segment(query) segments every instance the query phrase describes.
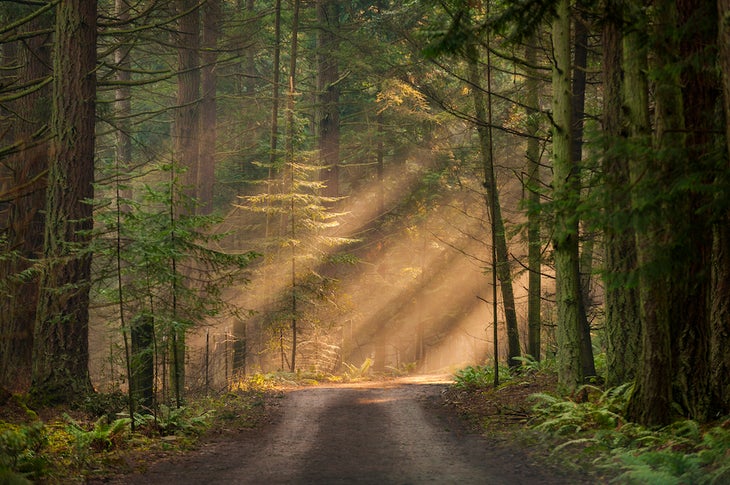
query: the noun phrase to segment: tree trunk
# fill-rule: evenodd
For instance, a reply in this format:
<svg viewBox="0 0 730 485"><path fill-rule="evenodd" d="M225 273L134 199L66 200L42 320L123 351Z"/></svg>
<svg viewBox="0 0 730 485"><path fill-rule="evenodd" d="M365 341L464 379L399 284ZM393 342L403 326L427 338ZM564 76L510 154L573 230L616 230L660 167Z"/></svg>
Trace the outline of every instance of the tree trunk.
<svg viewBox="0 0 730 485"><path fill-rule="evenodd" d="M154 406L154 320L152 315L139 315L133 319L130 330L131 336L131 374L130 379L132 395L138 406L149 407Z"/></svg>
<svg viewBox="0 0 730 485"><path fill-rule="evenodd" d="M30 268L32 260L40 258L43 252L44 215L48 161L48 143L44 132L50 115L48 101L51 89L48 84L14 102L8 103L11 110L7 115L11 122L7 129L0 129L7 136L8 144L20 143L23 149L3 161L0 193L9 195L5 218L0 216L0 229L7 237L5 249L9 252L15 251L17 256L0 262L0 271L8 287L3 289L10 297L0 297L0 386L19 391L28 389L32 366L33 331L39 292L37 276L27 279L15 279L18 274ZM40 33L16 44L3 53L8 56L8 87L18 81L15 76L24 82L44 83L51 72L50 34ZM52 26L52 15L45 13L22 27L25 32L40 32ZM10 67L14 64L21 66L17 70Z"/></svg>
<svg viewBox="0 0 730 485"><path fill-rule="evenodd" d="M502 295L508 342L508 362L511 368L520 364L516 358L521 355L511 272L504 225L501 213L501 208L494 170L492 139L490 128L490 117L487 110L491 109L488 105L489 101L484 99L484 93L481 87L481 74L478 67L478 54L474 46L469 46L468 58L469 66L469 81L472 85L472 94L474 102L477 131L479 137L484 179L484 186L487 190L486 203L493 217L494 242L496 254L496 269ZM497 298L496 287L493 298Z"/></svg>
<svg viewBox="0 0 730 485"><path fill-rule="evenodd" d="M199 150L200 144L199 136L200 112L199 100L200 94L199 43L200 14L197 0L178 0L178 15L181 15L178 22L177 41L178 58L177 95L177 104L175 109L173 141L176 160L180 167L185 170L185 175L181 178L184 182L186 195L195 199L198 195Z"/></svg>
<svg viewBox="0 0 730 485"><path fill-rule="evenodd" d="M271 180L272 176L272 172L276 163L278 151L278 122L280 94L280 76L281 78L280 68L281 30L280 26L281 20L281 0L276 0L274 10L275 19L274 20L274 41L273 64L272 68L273 72L272 79L272 105L270 135L269 157L269 179Z"/></svg>
<svg viewBox="0 0 730 485"><path fill-rule="evenodd" d="M88 201L93 199L95 130L96 58L96 0L68 0L56 6L55 39L53 51L53 111L51 119L52 141L50 151L44 249L44 266L41 280L38 310L34 335L31 395L40 402L69 403L92 390L88 369L88 336L91 254L88 249L93 225L92 205Z"/></svg>
<svg viewBox="0 0 730 485"><path fill-rule="evenodd" d="M174 116L173 137L175 161L185 172L182 178L184 199L174 198L170 201L182 211L192 214L195 210L194 203L198 195L199 152L200 144L199 138L200 112L199 106L200 84L200 73L198 60L200 16L197 0L178 0L177 6L179 18L176 35L178 52L177 103ZM185 387L186 330L183 328L171 329L172 357L171 376L179 406L180 403L180 393ZM176 217L173 209L172 218Z"/></svg>
<svg viewBox="0 0 730 485"><path fill-rule="evenodd" d="M611 209L604 227L605 261L604 265L605 317L605 329L607 368L606 382L610 386L616 386L634 380L639 359L641 331L638 294L632 281L633 275L636 270L636 245L634 232L630 222L630 200L626 187L630 186L628 159L614 147L625 142L628 135L622 127L622 47L619 2L610 0L606 2L606 11L603 35L603 64L604 76L603 129L605 136L603 163L604 180L606 196L604 206Z"/></svg>
<svg viewBox="0 0 730 485"><path fill-rule="evenodd" d="M677 193L677 209L666 215L673 227L670 232L681 241L675 248L672 281L676 286L671 309L672 333L678 350L671 354L677 357L675 391L675 401L682 404L688 416L701 422L709 420L711 408L710 323L711 271L713 240L712 216L705 210L715 202L704 188L712 185L717 174L716 137L714 133L722 128L716 120L717 101L722 93L716 71L716 53L709 53L707 47L717 41L716 5L715 0L680 0L676 2L678 29L682 34L679 47L683 68L679 81L683 119L678 119L676 127L688 127L684 149L671 159L670 169L674 188L685 180L694 182Z"/></svg>
<svg viewBox="0 0 730 485"><path fill-rule="evenodd" d="M653 201L648 203L645 199L666 190L659 163L649 151L651 134L649 119L648 86L646 75L648 70L646 43L636 29L629 29L623 40L624 72L624 97L631 138L636 154L630 161L632 207L636 213L635 224L642 329L641 358L638 366L635 387L627 409L629 418L646 425L662 425L671 421L672 383L671 331L669 320L670 293L666 275L653 264L663 251L662 244L666 239L663 216ZM680 106L672 103L681 103L675 87L670 84L657 85L657 129L660 133L672 116L671 109Z"/></svg>
<svg viewBox="0 0 730 485"><path fill-rule="evenodd" d="M217 126L216 105L217 75L217 46L220 28L220 0L207 0L203 7L202 70L202 95L200 119L200 146L198 182L199 212L205 215L211 214L213 208L213 193L215 178Z"/></svg>
<svg viewBox="0 0 730 485"><path fill-rule="evenodd" d="M557 335L558 353L558 374L559 384L563 391L573 393L583 382L581 355L581 330L579 316L581 294L580 289L578 231L578 219L576 209L579 192L578 174L572 160L571 145L571 89L570 68L571 64L570 31L570 0L559 0L557 4L557 14L552 23L552 38L554 58L552 73L553 97L553 198L555 206L555 226L553 240L556 280L556 290L558 321Z"/></svg>
<svg viewBox="0 0 730 485"><path fill-rule="evenodd" d="M726 296L730 294L730 210L726 206L714 228L714 237L711 306L711 343L710 356L712 373L710 377L714 401L717 407L714 411L719 415L727 414L730 409L730 352L726 352L730 345L730 299ZM722 74L725 121L725 140L728 151L728 160L730 160L730 92L730 0L717 0L719 24L718 44L719 48L719 66ZM718 179L718 186L727 186L730 182L730 165L726 162Z"/></svg>
<svg viewBox="0 0 730 485"><path fill-rule="evenodd" d="M294 0L294 12L292 22L292 41L290 58L289 87L287 113L287 131L286 152L287 160L290 170L291 181L290 194L291 198L290 209L291 262L291 307L292 315L290 328L292 337L291 356L289 367L293 373L296 369L296 361L298 330L297 310L296 247L296 215L295 206L294 187L296 170L294 156L294 147L295 129L294 118L296 87L296 76L299 18L300 0Z"/></svg>
<svg viewBox="0 0 730 485"><path fill-rule="evenodd" d="M317 0L317 18L319 27L317 51L318 73L317 85L318 99L318 127L320 159L322 168L320 178L325 185L324 195L328 197L337 197L339 193L339 148L340 130L339 109L338 62L336 56L338 45L339 8L337 0Z"/></svg>
<svg viewBox="0 0 730 485"><path fill-rule="evenodd" d="M571 125L571 149L572 163L577 171L581 165L582 158L586 85L586 76L589 32L585 21L579 17L575 24L574 54L572 82ZM579 260L579 273L581 296L578 308L578 316L580 325L581 359L583 376L596 376L592 346L590 322L587 317L587 304L589 296L590 280L590 265L585 269ZM575 184L580 185L580 171L574 176L578 179ZM592 259L592 251L584 250L589 259Z"/></svg>
<svg viewBox="0 0 730 485"><path fill-rule="evenodd" d="M529 273L528 282L528 354L538 361L541 359L541 257L542 247L540 235L540 148L537 136L540 124L538 74L534 68L528 68L526 84L527 98L526 102L527 128L528 135L526 156L528 179L527 183L528 197L528 269ZM537 66L537 54L536 37L532 35L526 48L525 55L528 66Z"/></svg>

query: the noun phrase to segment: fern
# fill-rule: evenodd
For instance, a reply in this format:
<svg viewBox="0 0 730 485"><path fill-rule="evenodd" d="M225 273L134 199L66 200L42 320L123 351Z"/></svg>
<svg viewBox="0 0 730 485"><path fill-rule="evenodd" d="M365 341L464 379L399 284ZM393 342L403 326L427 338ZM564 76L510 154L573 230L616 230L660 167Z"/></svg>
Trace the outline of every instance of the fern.
<svg viewBox="0 0 730 485"><path fill-rule="evenodd" d="M38 421L28 425L12 425L0 423L0 483L30 483L27 478L34 478L42 475L47 466L47 461L41 452L47 445L47 431L42 422Z"/></svg>
<svg viewBox="0 0 730 485"><path fill-rule="evenodd" d="M77 451L81 459L85 458L89 449L96 451L107 451L116 448L123 442L130 420L129 418L122 418L109 422L105 416L97 420L91 429L87 431L81 425L65 413L64 418L67 422L66 430L72 435L75 441Z"/></svg>
<svg viewBox="0 0 730 485"><path fill-rule="evenodd" d="M357 380L361 379L365 377L369 371L374 361L368 357L359 367L349 363L344 363L347 369L344 374L346 379L351 380Z"/></svg>
<svg viewBox="0 0 730 485"><path fill-rule="evenodd" d="M459 389L470 390L489 387L494 383L494 371L493 367L487 366L478 366L469 366L456 372L454 376L455 382L454 386ZM509 372L500 367L500 380L506 380L510 377Z"/></svg>
<svg viewBox="0 0 730 485"><path fill-rule="evenodd" d="M615 482L634 484L696 484L701 483L704 474L700 466L699 459L694 455L686 455L680 452L662 451L650 451L634 455L630 454L622 455L620 458L626 471L617 478Z"/></svg>
<svg viewBox="0 0 730 485"><path fill-rule="evenodd" d="M167 436L175 434L192 435L197 435L203 432L209 425L214 413L211 409L196 415L191 415L191 411L185 407L179 407L175 408L164 405L160 405L159 411L156 415L148 414L135 414L135 423L141 429L148 428L152 428L162 436Z"/></svg>

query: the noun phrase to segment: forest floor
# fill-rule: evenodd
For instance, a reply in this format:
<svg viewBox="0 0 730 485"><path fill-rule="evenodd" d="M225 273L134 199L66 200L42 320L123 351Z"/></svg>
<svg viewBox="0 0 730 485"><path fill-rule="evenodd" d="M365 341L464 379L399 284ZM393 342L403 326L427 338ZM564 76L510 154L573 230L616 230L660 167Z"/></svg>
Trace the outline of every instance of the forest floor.
<svg viewBox="0 0 730 485"><path fill-rule="evenodd" d="M194 450L172 456L126 455L123 466L136 472L116 475L110 468L86 483L137 484L329 484L333 483L392 484L445 483L476 484L594 484L608 481L587 465L563 458L559 464L550 454L550 445L525 433L525 422L529 414L528 394L548 389L554 383L533 379L489 395L455 390L444 377L422 376L374 382L320 385L287 389L266 400L265 410L258 426L249 429L221 428L205 437Z"/></svg>

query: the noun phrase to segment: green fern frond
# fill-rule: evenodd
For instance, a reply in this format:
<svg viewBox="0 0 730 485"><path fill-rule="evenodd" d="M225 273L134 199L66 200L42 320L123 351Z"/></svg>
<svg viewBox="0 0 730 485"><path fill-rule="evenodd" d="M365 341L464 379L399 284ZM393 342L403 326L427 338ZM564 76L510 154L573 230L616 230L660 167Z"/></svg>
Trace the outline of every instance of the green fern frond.
<svg viewBox="0 0 730 485"><path fill-rule="evenodd" d="M581 438L567 441L559 445L552 450L551 454L555 454L570 446L583 445L594 445L599 442L594 438Z"/></svg>

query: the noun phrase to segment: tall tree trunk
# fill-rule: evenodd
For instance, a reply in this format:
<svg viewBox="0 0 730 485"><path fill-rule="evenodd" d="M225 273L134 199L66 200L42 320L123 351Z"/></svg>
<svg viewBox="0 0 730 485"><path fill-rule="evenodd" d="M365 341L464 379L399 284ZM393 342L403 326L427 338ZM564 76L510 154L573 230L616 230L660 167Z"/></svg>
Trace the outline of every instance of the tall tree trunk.
<svg viewBox="0 0 730 485"><path fill-rule="evenodd" d="M119 83L114 92L115 125L117 129L115 133L116 139L115 153L120 177L127 174L132 164L133 150L131 131L132 127L131 119L132 111L132 95L130 83L132 79L132 65L130 40L123 35L118 39L119 45L114 52L114 57L116 68L116 78ZM115 0L115 11L118 19L122 22L128 22L130 17L129 11L130 7L126 0ZM131 198L132 194L130 188L122 191L124 197ZM123 212L128 212L129 207L125 206Z"/></svg>
<svg viewBox="0 0 730 485"><path fill-rule="evenodd" d="M630 279L636 270L636 244L634 232L630 222L630 199L626 187L630 186L628 158L613 147L625 142L628 134L622 125L622 46L620 1L607 0L605 4L606 14L603 35L603 67L604 73L603 130L605 138L603 161L604 180L606 197L604 206L611 209L604 227L605 261L604 265L605 317L605 330L607 366L607 385L615 386L634 380L640 355L640 341L641 331L638 292Z"/></svg>
<svg viewBox="0 0 730 485"><path fill-rule="evenodd" d="M184 181L186 195L193 198L198 196L199 149L200 99L201 75L199 67L199 43L200 14L197 0L178 0L178 15L181 15L178 22L177 41L178 59L177 94L177 104L175 109L173 142L176 160L180 167L185 170Z"/></svg>
<svg viewBox="0 0 730 485"><path fill-rule="evenodd" d="M672 282L676 285L671 311L673 340L678 350L671 354L678 358L675 370L675 401L682 404L688 416L702 422L709 420L711 407L710 325L711 268L713 240L713 224L707 209L714 202L705 189L713 183L717 173L716 138L714 134L721 128L716 120L717 101L721 96L715 52L709 52L707 47L717 41L716 5L715 0L680 0L676 2L678 30L682 33L679 47L680 61L683 67L679 82L684 110L676 126L688 128L683 149L676 158L672 156L671 176L680 184L685 180L691 180L686 189L677 194L677 210L668 213L668 220L672 222L672 232L681 242L675 246Z"/></svg>
<svg viewBox="0 0 730 485"><path fill-rule="evenodd" d="M525 56L528 66L526 85L527 97L526 103L527 127L528 137L526 154L528 179L527 183L528 197L528 293L528 354L538 361L541 359L541 259L542 246L540 232L540 147L537 135L540 127L538 74L534 68L537 64L537 55L536 36L532 36L526 47Z"/></svg>
<svg viewBox="0 0 730 485"><path fill-rule="evenodd" d="M318 73L317 86L318 98L318 142L322 172L320 178L325 184L325 195L329 197L337 197L339 193L339 143L340 135L338 69L338 63L336 55L338 44L339 7L337 0L317 0L317 18L319 27L317 51Z"/></svg>
<svg viewBox="0 0 730 485"><path fill-rule="evenodd" d="M274 41L273 64L272 68L273 72L272 79L272 105L270 135L269 157L269 180L271 181L273 168L276 162L278 153L278 123L280 95L280 76L281 78L280 65L281 37L281 0L276 0L274 10L275 19L274 20Z"/></svg>
<svg viewBox="0 0 730 485"><path fill-rule="evenodd" d="M558 0L556 14L552 24L552 38L554 58L552 73L553 97L553 197L555 208L555 226L553 240L556 280L556 291L558 318L557 340L558 348L558 377L560 386L564 392L574 392L583 380L581 356L581 329L579 315L581 294L580 287L577 200L579 196L579 183L577 171L572 159L571 146L571 78L570 74L571 58L570 0Z"/></svg>
<svg viewBox="0 0 730 485"><path fill-rule="evenodd" d="M730 208L724 206L714 229L714 237L711 306L711 346L710 350L711 368L711 381L713 400L717 407L714 411L719 415L727 414L730 409L730 352L726 352L730 345L730 299L726 297L730 292ZM730 0L717 0L719 24L718 44L719 48L719 61L723 84L725 123L725 141L728 151L727 156L730 161L730 98ZM721 173L717 181L719 186L728 186L730 182L730 162L719 168Z"/></svg>
<svg viewBox="0 0 730 485"><path fill-rule="evenodd" d="M177 104L174 117L173 136L175 162L184 170L183 183L184 198L196 200L198 195L199 151L200 144L199 137L200 112L199 105L200 88L199 51L199 42L200 14L197 0L178 0L177 6L179 15L177 36L178 63L177 90ZM185 359L186 347L185 328L171 329L172 352L171 381L179 405L181 392L185 386ZM180 210L192 214L195 210L190 200L182 200ZM170 203L176 205L181 202L180 198L175 198ZM173 218L178 216L173 212Z"/></svg>
<svg viewBox="0 0 730 485"><path fill-rule="evenodd" d="M571 149L572 163L576 172L577 184L580 184L580 168L582 161L586 81L586 76L589 32L585 21L579 17L575 23L574 56L572 82L571 122ZM592 347L590 322L587 317L587 303L589 298L590 278L590 265L585 269L579 260L579 272L581 295L578 308L578 316L580 325L581 359L583 376L596 376ZM590 260L592 258L591 251L583 250Z"/></svg>
<svg viewBox="0 0 730 485"><path fill-rule="evenodd" d="M290 369L293 373L296 369L296 361L298 330L297 306L296 249L296 212L294 192L296 171L294 155L294 148L295 128L294 118L296 87L296 77L300 0L294 0L293 5L294 10L292 22L292 35L289 76L289 89L287 107L287 129L286 152L287 162L290 169L290 194L291 198L290 207L291 267L291 331L292 339Z"/></svg>
<svg viewBox="0 0 730 485"><path fill-rule="evenodd" d="M45 131L50 114L47 100L50 96L51 87L49 83L9 105L13 113L6 114L12 121L7 130L0 128L10 144L17 143L23 148L3 162L0 192L8 196L6 218L0 218L0 231L8 238L5 242L7 251L15 251L18 256L0 262L2 274L8 285L5 290L11 297L0 297L0 385L17 390L28 390L32 366L33 329L38 299L38 277L15 279L18 274L30 268L32 260L39 258L43 252L45 198L46 194L46 171L48 167L48 144ZM8 78L13 74L23 82L46 83L51 74L50 34L40 33L16 44L3 53L8 56ZM42 32L52 26L52 15L46 12L22 27L25 32ZM19 79L8 79L8 87Z"/></svg>
<svg viewBox="0 0 730 485"><path fill-rule="evenodd" d="M202 67L202 98L200 110L200 145L198 183L199 213L209 215L213 209L213 193L215 178L217 127L216 107L217 73L217 47L220 28L221 5L219 0L207 0L203 7Z"/></svg>
<svg viewBox="0 0 730 485"><path fill-rule="evenodd" d="M637 29L630 29L624 37L623 48L625 78L624 89L625 109L628 117L630 133L637 154L631 158L630 165L632 206L634 210L642 328L641 358L637 371L635 388L626 412L633 420L648 425L662 425L671 421L672 383L673 378L671 332L669 313L671 297L671 283L656 261L661 261L667 238L663 209L656 202L657 192L665 192L668 188L662 172L664 168L653 154L647 153L651 143L651 128L649 123L646 43ZM677 110L681 113L681 98L676 84L670 80L659 78L656 88L657 145L665 148L672 138L681 138L679 134L672 130L676 128ZM659 7L666 11L673 8L673 2L663 1ZM659 29L676 24L663 22ZM659 66L666 65L661 59L656 59Z"/></svg>
<svg viewBox="0 0 730 485"><path fill-rule="evenodd" d="M246 49L246 66L245 70L246 74L246 80L245 85L246 89L246 93L249 97L253 96L256 90L256 70L255 59L256 53L255 44L253 44ZM255 0L246 0L246 12L250 18L254 18L255 14ZM254 39L254 33L256 28L255 23L251 30L250 37Z"/></svg>
<svg viewBox="0 0 730 485"><path fill-rule="evenodd" d="M44 402L71 402L92 389L88 369L88 336L91 254L88 248L93 225L92 208L94 174L96 67L96 21L97 5L95 0L66 0L56 6L55 39L53 50L53 111L51 119L52 141L50 150L43 268L33 346L33 366L31 380L31 394L36 400Z"/></svg>
<svg viewBox="0 0 730 485"><path fill-rule="evenodd" d="M468 45L469 81L472 86L472 94L474 103L477 126L477 133L479 137L484 179L484 185L487 190L486 201L493 218L494 243L496 255L496 269L502 295L508 342L508 364L512 367L519 365L519 361L515 358L521 355L511 272L504 225L501 213L501 208L494 169L492 141L490 126L489 101L484 99L484 92L481 86L481 75L478 65L478 54L475 46ZM494 292L494 299L498 298L495 287Z"/></svg>

